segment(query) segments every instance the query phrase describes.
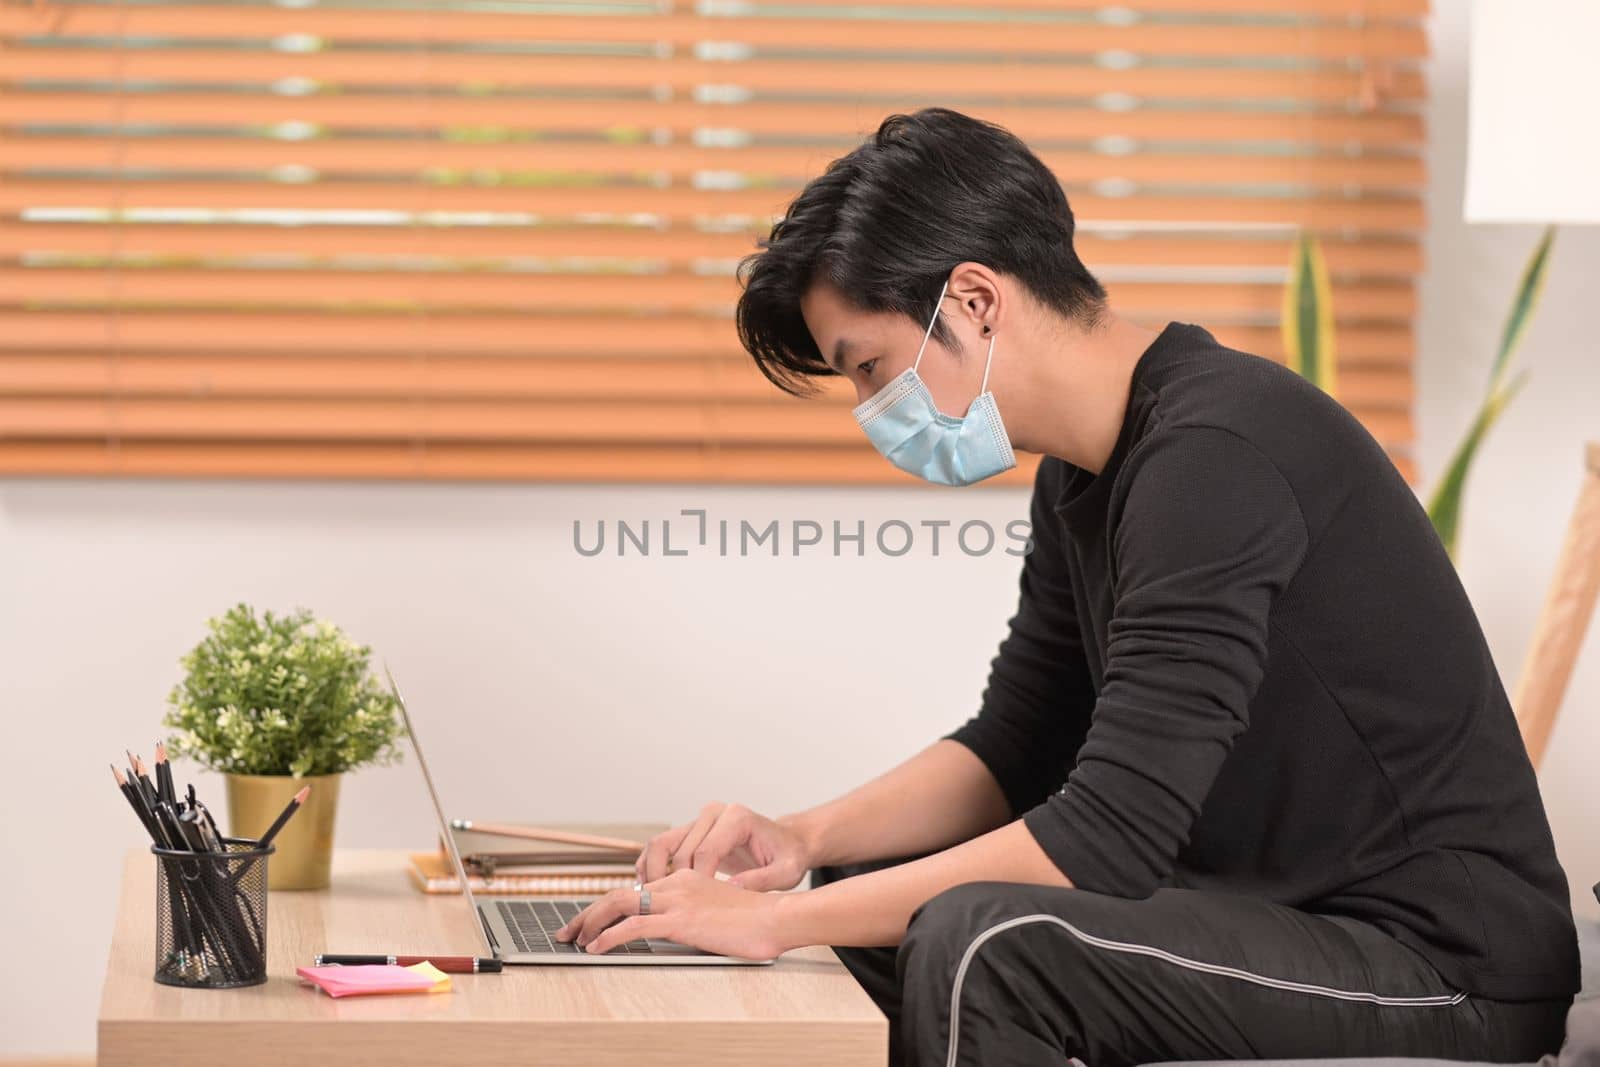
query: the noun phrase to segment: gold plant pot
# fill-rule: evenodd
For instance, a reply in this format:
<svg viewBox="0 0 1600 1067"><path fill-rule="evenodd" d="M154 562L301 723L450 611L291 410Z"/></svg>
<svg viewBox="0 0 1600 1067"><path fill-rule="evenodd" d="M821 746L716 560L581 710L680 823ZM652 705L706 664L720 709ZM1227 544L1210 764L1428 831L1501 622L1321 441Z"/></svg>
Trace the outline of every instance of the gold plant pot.
<svg viewBox="0 0 1600 1067"><path fill-rule="evenodd" d="M300 789L308 785L312 790L298 812L273 840L276 850L267 863L269 889L306 890L326 888L330 882L336 811L341 774L308 777L239 775L226 775L230 836L257 839L269 828Z"/></svg>

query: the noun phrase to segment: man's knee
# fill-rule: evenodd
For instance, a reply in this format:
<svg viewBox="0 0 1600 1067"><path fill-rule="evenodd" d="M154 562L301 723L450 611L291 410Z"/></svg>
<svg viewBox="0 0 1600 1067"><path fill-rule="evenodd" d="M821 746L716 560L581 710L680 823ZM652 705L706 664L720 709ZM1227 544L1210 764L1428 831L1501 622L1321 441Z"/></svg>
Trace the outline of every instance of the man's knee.
<svg viewBox="0 0 1600 1067"><path fill-rule="evenodd" d="M1076 903L1069 890L1002 882L979 882L957 886L930 899L915 911L895 960L906 1011L903 1018L906 1046L917 1050L915 1063L944 1063L959 1031L961 1052L997 1061L1010 1056L1014 1062L1033 1062L1017 1050L1033 1050L1056 1061L1078 1045L1068 1005L1082 993L1080 977L1089 971L1077 958L1082 948L1056 921L1056 914Z"/></svg>
<svg viewBox="0 0 1600 1067"><path fill-rule="evenodd" d="M984 952L1005 954L1018 948L1018 938L1000 936L1011 924L1022 925L1042 910L1036 896L1049 888L1002 882L973 882L952 887L931 898L914 911L896 958L901 984L912 983L927 988L948 989L964 957L982 943Z"/></svg>
<svg viewBox="0 0 1600 1067"><path fill-rule="evenodd" d="M960 938L990 912L997 897L1011 886L1000 882L972 882L955 886L938 893L914 910L909 920L905 942L945 941Z"/></svg>

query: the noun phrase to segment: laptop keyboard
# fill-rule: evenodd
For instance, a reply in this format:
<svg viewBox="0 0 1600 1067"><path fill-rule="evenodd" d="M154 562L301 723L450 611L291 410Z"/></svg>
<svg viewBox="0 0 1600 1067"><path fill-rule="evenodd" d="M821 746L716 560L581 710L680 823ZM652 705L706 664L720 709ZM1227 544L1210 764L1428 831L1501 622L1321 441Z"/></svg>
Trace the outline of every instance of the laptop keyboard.
<svg viewBox="0 0 1600 1067"><path fill-rule="evenodd" d="M494 902L510 932L514 946L519 952L586 953L573 941L559 942L552 935L582 910L583 902L564 900L515 900ZM615 946L605 954L655 954L651 944L642 938Z"/></svg>

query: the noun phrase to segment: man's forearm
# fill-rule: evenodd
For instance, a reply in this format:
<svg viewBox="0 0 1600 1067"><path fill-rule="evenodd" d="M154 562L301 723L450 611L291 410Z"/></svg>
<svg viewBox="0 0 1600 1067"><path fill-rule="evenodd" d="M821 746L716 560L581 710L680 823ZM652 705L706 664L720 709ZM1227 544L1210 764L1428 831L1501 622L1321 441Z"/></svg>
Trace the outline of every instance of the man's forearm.
<svg viewBox="0 0 1600 1067"><path fill-rule="evenodd" d="M899 944L915 909L943 890L963 883L992 880L1071 887L1072 883L1047 856L1020 819L981 836L925 858L847 878L810 891L781 894L778 909L778 937L784 950L809 945L879 946Z"/></svg>
<svg viewBox="0 0 1600 1067"><path fill-rule="evenodd" d="M942 739L884 774L831 802L777 820L795 829L806 842L812 865L838 864L921 855L970 839L1004 824L1012 815L998 784L983 762L963 744Z"/></svg>

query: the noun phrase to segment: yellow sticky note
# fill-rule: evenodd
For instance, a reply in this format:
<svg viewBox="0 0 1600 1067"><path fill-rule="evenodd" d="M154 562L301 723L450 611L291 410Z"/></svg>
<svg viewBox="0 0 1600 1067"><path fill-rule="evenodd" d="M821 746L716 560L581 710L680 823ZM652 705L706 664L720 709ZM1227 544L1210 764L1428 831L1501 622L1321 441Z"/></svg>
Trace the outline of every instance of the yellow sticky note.
<svg viewBox="0 0 1600 1067"><path fill-rule="evenodd" d="M449 992L452 988L450 975L438 970L429 960L406 967L405 969L431 979L435 983L428 992L433 993Z"/></svg>

